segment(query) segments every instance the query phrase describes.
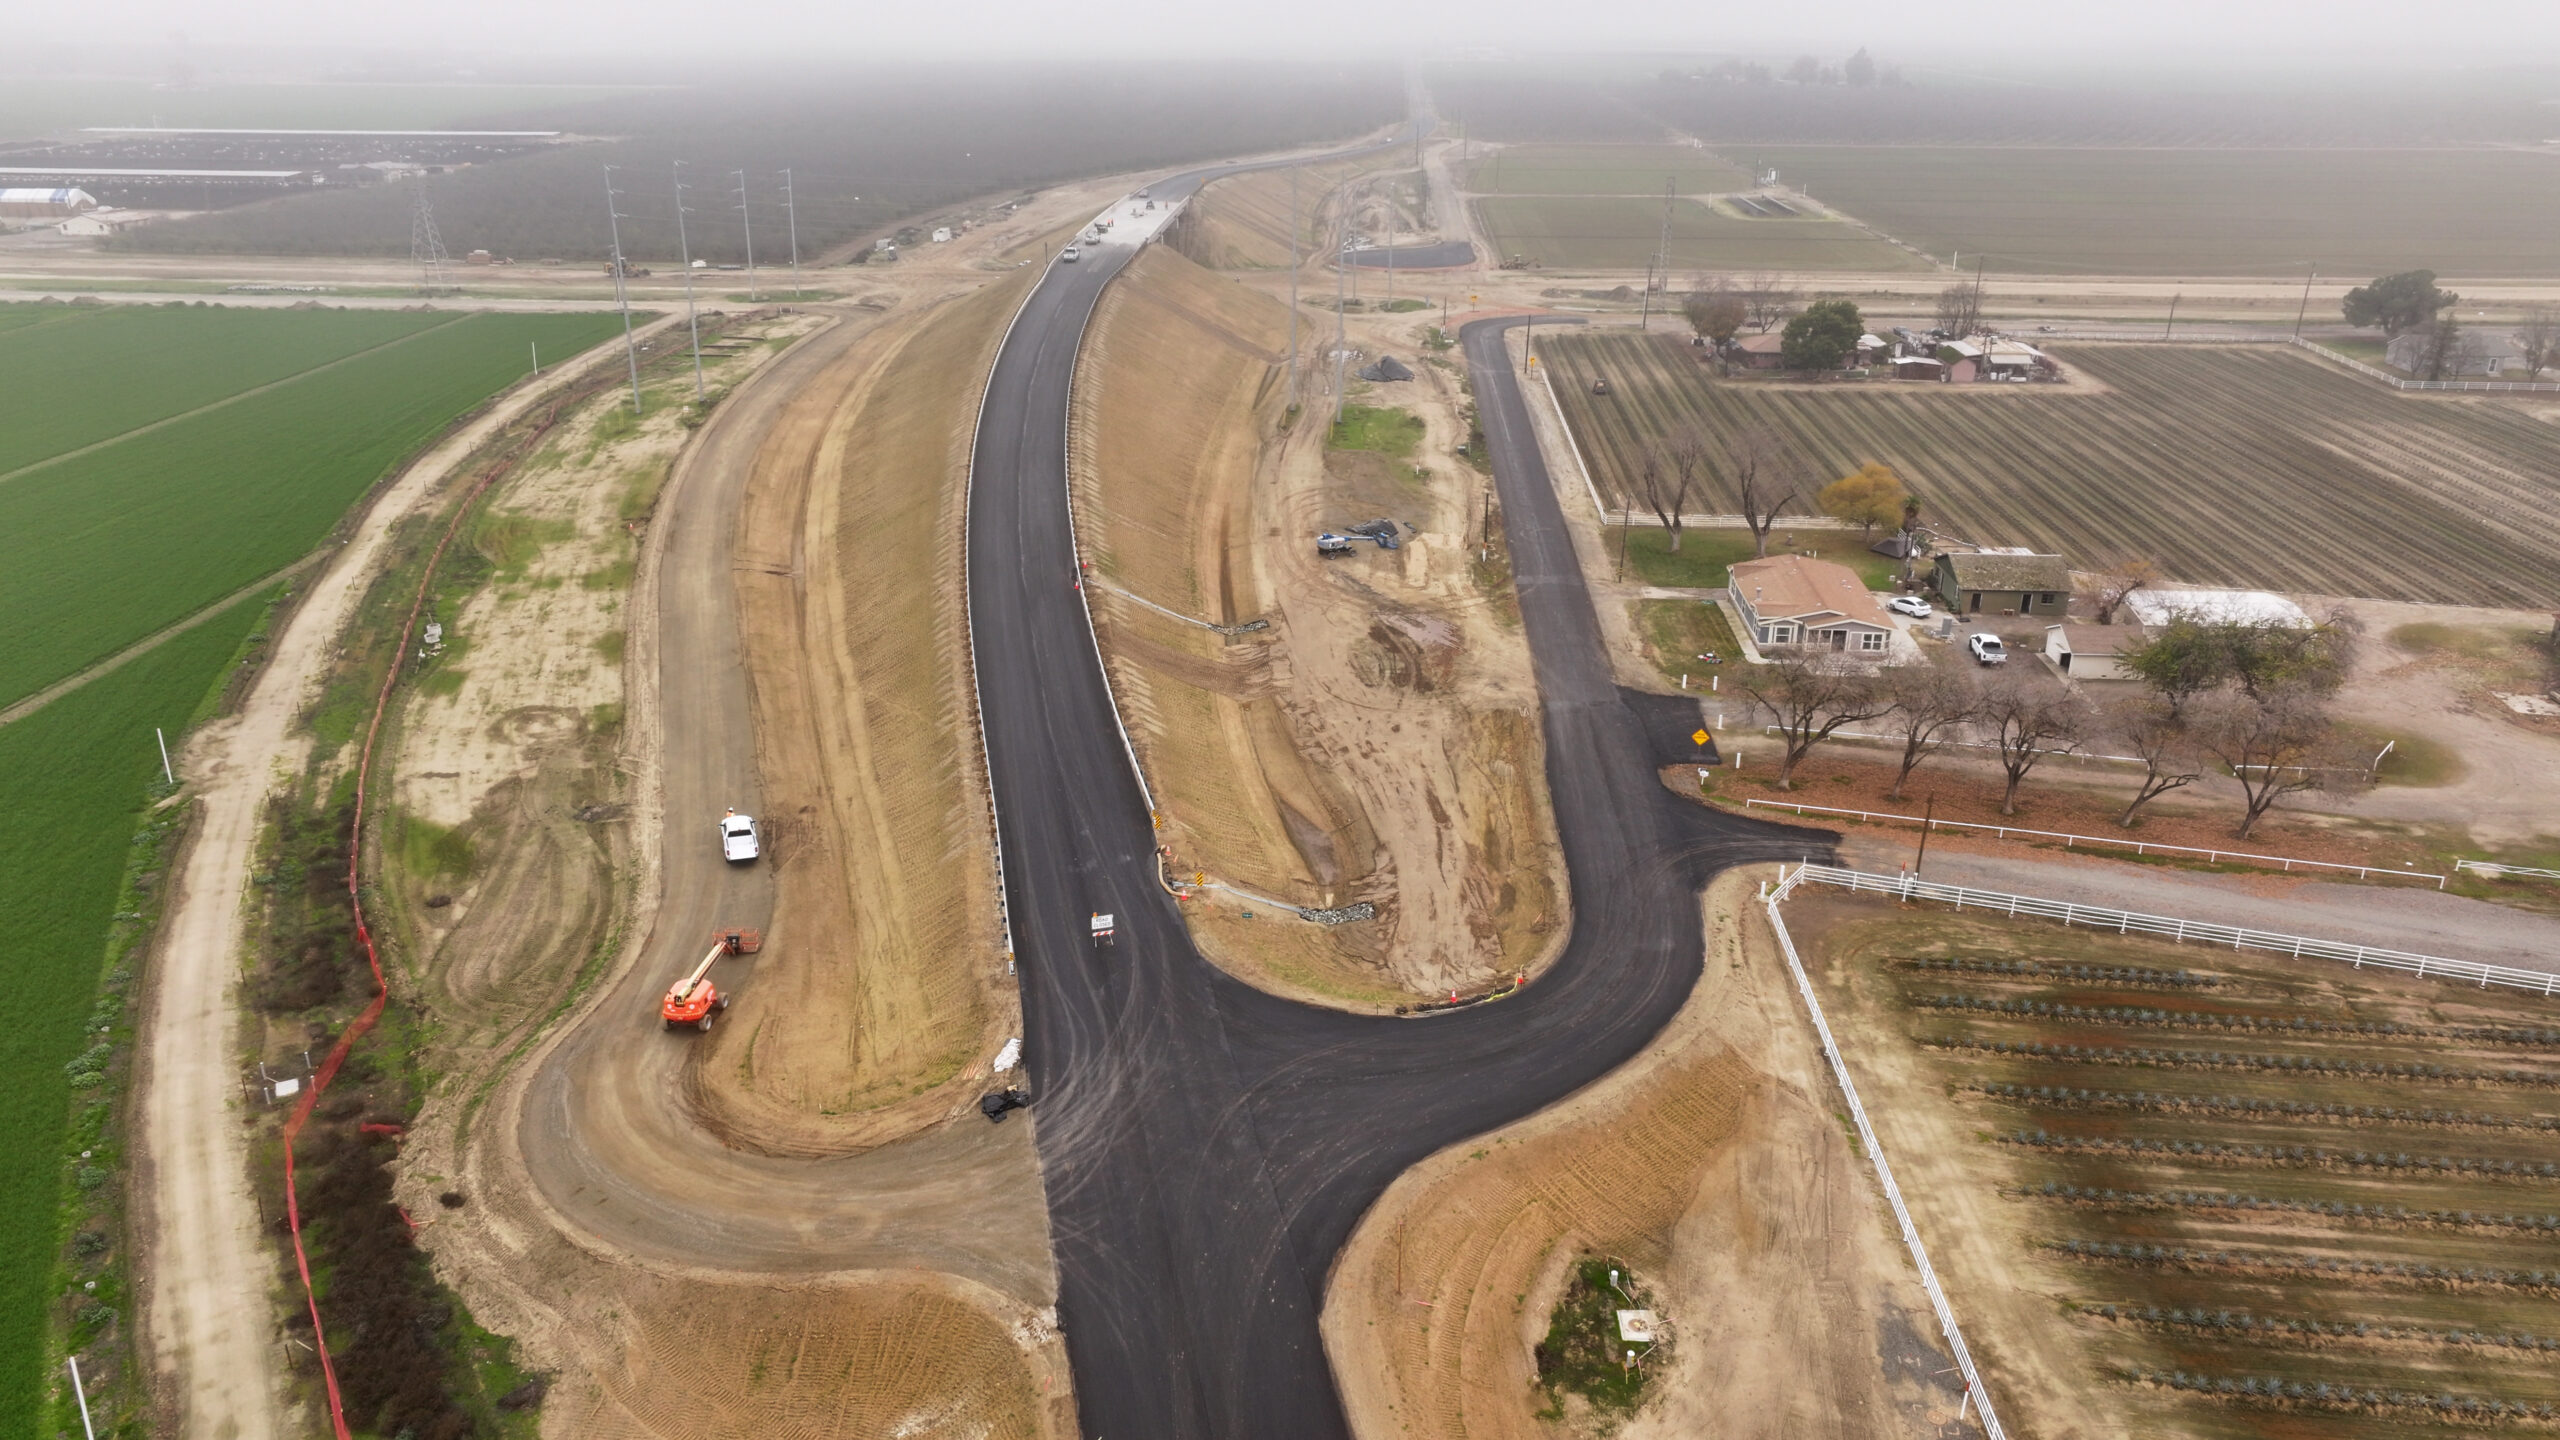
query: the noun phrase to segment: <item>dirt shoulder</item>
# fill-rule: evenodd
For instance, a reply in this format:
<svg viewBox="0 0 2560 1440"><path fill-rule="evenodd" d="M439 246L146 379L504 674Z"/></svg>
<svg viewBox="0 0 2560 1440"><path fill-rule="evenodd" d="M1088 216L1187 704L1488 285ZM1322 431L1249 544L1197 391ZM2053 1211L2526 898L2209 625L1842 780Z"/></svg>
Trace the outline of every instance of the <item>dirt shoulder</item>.
<svg viewBox="0 0 2560 1440"><path fill-rule="evenodd" d="M1812 1036L1753 897L1758 872L1722 875L1705 897L1711 953L1693 996L1643 1057L1546 1111L1433 1157L1401 1177L1364 1219L1333 1269L1323 1321L1327 1347L1356 1435L1540 1437L1593 1432L1592 1416L1540 1419L1534 1351L1573 1257L1602 1252L1629 1261L1655 1289L1676 1357L1622 1435L1932 1436L1954 1418L1959 1394L1946 1385L1926 1306L1868 1170L1847 1139Z"/></svg>

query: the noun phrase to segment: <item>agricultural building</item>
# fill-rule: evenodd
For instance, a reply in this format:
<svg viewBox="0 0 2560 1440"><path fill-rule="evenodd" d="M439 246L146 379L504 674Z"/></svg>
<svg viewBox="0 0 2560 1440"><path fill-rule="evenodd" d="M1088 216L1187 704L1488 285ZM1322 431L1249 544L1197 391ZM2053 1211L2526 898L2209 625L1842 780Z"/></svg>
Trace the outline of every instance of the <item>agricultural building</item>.
<svg viewBox="0 0 2560 1440"><path fill-rule="evenodd" d="M2069 623L2047 626L2044 656L2066 678L2077 681L2110 681L2136 678L2120 663L2123 654L2141 645L2147 637L2141 627Z"/></svg>
<svg viewBox="0 0 2560 1440"><path fill-rule="evenodd" d="M2017 550L1986 550L1981 552L1942 554L1936 559L1931 586L1949 610L1959 614L2031 615L2060 618L2067 613L2071 590L2069 571L2060 557Z"/></svg>
<svg viewBox="0 0 2560 1440"><path fill-rule="evenodd" d="M57 228L65 235L79 237L102 237L154 218L148 212L102 207L73 216L61 222Z"/></svg>
<svg viewBox="0 0 2560 1440"><path fill-rule="evenodd" d="M2052 374L2055 368L2050 358L2034 347L2017 341L1995 341L1988 348L1985 358L1990 374L2000 378L2018 378L2038 374Z"/></svg>
<svg viewBox="0 0 2560 1440"><path fill-rule="evenodd" d="M1855 362L1862 366L1870 366L1878 363L1889 355L1893 348L1892 343L1875 334L1869 333L1861 336L1855 345Z"/></svg>
<svg viewBox="0 0 2560 1440"><path fill-rule="evenodd" d="M1945 379L1945 365L1937 359L1915 355L1904 355L1893 358L1888 364L1895 379L1936 381Z"/></svg>
<svg viewBox="0 0 2560 1440"><path fill-rule="evenodd" d="M0 218L62 220L96 208L98 202L84 190L67 187L0 187Z"/></svg>
<svg viewBox="0 0 2560 1440"><path fill-rule="evenodd" d="M2284 596L2264 591L2202 589L2146 590L2137 592L2125 602L2143 625L2157 627L2178 618L2204 623L2270 624L2307 628L2312 623L2302 608Z"/></svg>
<svg viewBox="0 0 2560 1440"><path fill-rule="evenodd" d="M1750 369L1777 369L1783 367L1783 337L1775 332L1745 337L1733 342L1731 349L1741 364Z"/></svg>
<svg viewBox="0 0 2560 1440"><path fill-rule="evenodd" d="M1948 341L1938 347L1937 356L1946 366L1944 379L1954 383L1969 383L1980 378L1983 372L1984 350L1969 340Z"/></svg>
<svg viewBox="0 0 2560 1440"><path fill-rule="evenodd" d="M1879 658L1887 652L1893 626L1875 595L1844 565L1789 554L1736 563L1728 569L1730 594L1757 646L1805 645Z"/></svg>

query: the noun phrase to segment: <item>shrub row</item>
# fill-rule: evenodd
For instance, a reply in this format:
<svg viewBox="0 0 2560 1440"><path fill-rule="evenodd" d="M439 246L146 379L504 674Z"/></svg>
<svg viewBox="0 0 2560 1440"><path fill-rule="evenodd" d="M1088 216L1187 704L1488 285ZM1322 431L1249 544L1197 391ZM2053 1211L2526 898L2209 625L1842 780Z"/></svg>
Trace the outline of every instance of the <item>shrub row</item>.
<svg viewBox="0 0 2560 1440"><path fill-rule="evenodd" d="M1903 962L1914 968L2018 976L2060 978L2083 982L2170 988L2212 988L2222 983L2220 977L2184 970L2166 970L2137 967L2105 967L2037 961L1993 960L1939 958L1914 958Z"/></svg>
<svg viewBox="0 0 2560 1440"><path fill-rule="evenodd" d="M2475 1330L2439 1330L2356 1321L2352 1324L2299 1318L2259 1318L2246 1312L2173 1309L2084 1303L2081 1312L2114 1321L2211 1332L2239 1332L2244 1335L2297 1336L2326 1339L2357 1339L2541 1351L2560 1350L2560 1338L2522 1333L2491 1334Z"/></svg>
<svg viewBox="0 0 2560 1440"><path fill-rule="evenodd" d="M1913 999L1912 1004L1924 1008L1984 1012L2120 1026L2218 1029L2303 1035L2485 1040L2516 1047L2560 1045L2560 1032L2541 1030L2484 1031L2468 1027L2429 1027L2366 1023L2349 1024L2302 1016L2253 1015L2120 1007L2092 1007L2031 1000L1999 999L1942 993Z"/></svg>
<svg viewBox="0 0 2560 1440"><path fill-rule="evenodd" d="M2301 1274L2329 1278L2388 1278L2446 1285L2499 1285L2517 1288L2560 1290L2560 1272L2510 1270L2475 1267L2459 1268L2402 1262L2339 1259L2334 1257L2236 1253L2137 1243L2099 1242L2073 1239L2045 1242L2048 1249L2080 1259L2160 1266L2210 1267L2232 1270Z"/></svg>
<svg viewBox="0 0 2560 1440"><path fill-rule="evenodd" d="M2248 1117L2312 1118L2417 1125L2560 1131L2560 1116L2512 1115L2482 1112L2265 1099L2260 1097L2179 1095L2141 1091L2128 1092L2056 1086L2032 1086L1988 1081L1972 1088L1992 1098L2066 1107L2196 1113L2225 1113Z"/></svg>
<svg viewBox="0 0 2560 1440"><path fill-rule="evenodd" d="M2216 1376L2179 1370L2164 1372L2137 1368L2131 1375L2138 1382L2244 1402L2253 1399L2282 1406L2334 1411L2411 1410L2484 1421L2525 1420L2549 1421L2560 1417L2551 1405L2536 1406L2489 1397L2383 1390L2318 1382L2285 1381L2278 1378Z"/></svg>
<svg viewBox="0 0 2560 1440"><path fill-rule="evenodd" d="M2324 1165L2476 1175L2494 1178L2560 1178L2560 1164L2477 1157L2414 1156L2404 1152L2337 1151L2303 1146L2238 1145L2213 1142L2060 1135L2041 1130L2020 1129L2003 1138L2002 1142L2039 1148L2160 1155L2228 1161L2257 1161L2277 1164Z"/></svg>
<svg viewBox="0 0 2560 1440"><path fill-rule="evenodd" d="M2146 1192L2085 1187L2049 1181L2038 1187L2020 1187L2014 1194L2115 1207L2187 1209L2269 1210L2390 1224L2505 1228L2523 1230L2560 1231L2560 1214L2491 1214L2469 1210L2423 1209L2414 1211L2402 1206L2265 1197L2243 1193L2182 1191Z"/></svg>
<svg viewBox="0 0 2560 1440"><path fill-rule="evenodd" d="M2320 1057L2265 1055L2236 1052L2170 1050L1981 1040L1970 1036L1923 1037L1921 1043L1937 1048L1980 1052L2015 1057L2063 1060L2096 1064L2248 1069L2296 1073L2463 1084L2501 1084L2550 1088L2560 1085L2560 1076L2525 1070L2460 1069L2436 1065L2331 1060Z"/></svg>

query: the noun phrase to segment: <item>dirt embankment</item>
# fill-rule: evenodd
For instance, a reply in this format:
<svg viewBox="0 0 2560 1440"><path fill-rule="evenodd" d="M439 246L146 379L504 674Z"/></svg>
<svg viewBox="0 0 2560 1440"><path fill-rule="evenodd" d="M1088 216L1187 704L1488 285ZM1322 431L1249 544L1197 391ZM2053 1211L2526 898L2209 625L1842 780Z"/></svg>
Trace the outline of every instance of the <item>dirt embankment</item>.
<svg viewBox="0 0 2560 1440"><path fill-rule="evenodd" d="M1710 951L1698 989L1646 1056L1547 1111L1433 1157L1401 1178L1364 1220L1334 1267L1323 1330L1356 1435L1380 1437L1546 1437L1584 1429L1585 1419L1543 1420L1533 1354L1574 1256L1598 1251L1625 1258L1645 1276L1674 1337L1672 1362L1622 1436L1933 1436L1954 1419L1960 1395L1935 1374L1948 1363L1870 1173L1845 1133L1812 1036L1753 897L1754 876L1732 871L1706 897Z"/></svg>
<svg viewBox="0 0 2560 1440"><path fill-rule="evenodd" d="M1251 172L1215 182L1192 200L1174 242L1185 255L1214 270L1285 270L1291 261L1293 216L1298 257L1311 258L1324 249L1338 187L1384 162L1381 156L1374 155L1316 165Z"/></svg>
<svg viewBox="0 0 2560 1440"><path fill-rule="evenodd" d="M1382 1005L1473 987L1531 964L1560 919L1550 827L1538 788L1540 739L1521 644L1468 579L1463 553L1472 495L1454 469L1326 449L1320 420L1274 436L1286 413L1286 308L1156 246L1140 257L1104 301L1088 340L1074 433L1078 516L1115 689L1159 799L1175 868L1299 906L1379 905L1377 921L1324 929L1221 890L1206 891L1191 911L1203 948L1227 967L1293 994ZM1310 548L1315 529L1351 523L1354 510L1413 521L1404 549L1320 562ZM1210 628L1258 621L1269 629L1232 635ZM1435 370L1422 399L1448 388Z"/></svg>
<svg viewBox="0 0 2560 1440"><path fill-rule="evenodd" d="M970 708L962 553L968 448L977 395L1006 324L1036 269L883 325L789 405L759 454L739 526L736 579L779 899L775 939L795 956L746 989L689 1079L694 1103L724 1138L773 1153L837 1154L883 1142L971 1107L988 1059L1019 1026L1019 1003L1003 968Z"/></svg>

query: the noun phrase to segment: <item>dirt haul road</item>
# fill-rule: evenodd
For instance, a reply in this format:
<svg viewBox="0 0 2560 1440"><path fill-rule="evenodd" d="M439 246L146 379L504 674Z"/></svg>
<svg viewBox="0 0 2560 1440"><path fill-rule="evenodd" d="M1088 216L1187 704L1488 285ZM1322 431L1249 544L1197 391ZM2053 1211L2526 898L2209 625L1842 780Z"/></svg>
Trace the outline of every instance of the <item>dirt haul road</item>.
<svg viewBox="0 0 2560 1440"><path fill-rule="evenodd" d="M391 527L418 509L480 444L539 402L601 364L620 362L619 336L506 397L428 452L376 499L351 539L309 589L277 639L241 711L202 730L182 756L200 812L151 968L147 1048L136 1091L142 1126L136 1193L146 1250L140 1299L155 1389L184 1437L250 1437L288 1434L274 1366L275 1340L264 1299L274 1290L275 1270L248 1181L233 997L243 947L248 881L268 799L280 776L299 769L312 741L294 728L317 676L376 567Z"/></svg>

